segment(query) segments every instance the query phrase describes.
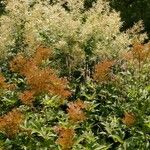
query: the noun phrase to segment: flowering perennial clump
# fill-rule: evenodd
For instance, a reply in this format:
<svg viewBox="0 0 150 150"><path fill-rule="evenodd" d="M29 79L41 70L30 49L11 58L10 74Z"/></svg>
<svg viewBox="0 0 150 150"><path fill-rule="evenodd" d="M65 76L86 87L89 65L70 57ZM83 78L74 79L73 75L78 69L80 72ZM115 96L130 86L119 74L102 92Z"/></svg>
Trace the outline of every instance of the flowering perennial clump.
<svg viewBox="0 0 150 150"><path fill-rule="evenodd" d="M120 30L122 23L118 13L111 8L107 2L109 0L6 0L5 14L0 16L0 91L0 124L0 149L18 149L65 150L73 150L124 149L124 148L133 150L138 149L149 149L149 107L148 107L150 96L150 75L149 70L150 66L149 55L150 45L145 43L146 36L143 32L142 22L131 29L124 31ZM10 83L16 83L16 90L11 90L14 86ZM85 7L88 2L92 3L90 8ZM125 53L124 58L118 56ZM125 116L120 117L121 113ZM57 73L53 69L57 69Z"/></svg>
<svg viewBox="0 0 150 150"><path fill-rule="evenodd" d="M70 120L74 122L81 122L85 120L86 118L85 114L83 110L85 107L86 109L86 106L83 101L79 100L78 100L74 102L70 102L68 105L68 109L67 109Z"/></svg>
<svg viewBox="0 0 150 150"><path fill-rule="evenodd" d="M48 59L50 54L51 56L51 52L48 51L51 51L47 48L40 48L42 47L38 48L34 56L28 58L26 57L22 54L18 54L10 63L10 68L11 70L19 73L24 76L25 76L26 80L26 81L29 86L30 91L26 91L20 95L21 101L26 104L31 104L31 100L32 102L34 98L34 95L43 94L41 93L46 93L60 96L65 99L66 98L71 94L69 90L67 89L68 83L66 79L64 78L58 78L58 77L53 70L49 67L42 67L38 65L42 63L42 60Z"/></svg>
<svg viewBox="0 0 150 150"><path fill-rule="evenodd" d="M9 112L5 115L0 117L0 131L4 132L8 137L12 137L14 136L19 132L21 123L23 122L23 115L19 110L15 109L13 109L13 110Z"/></svg>

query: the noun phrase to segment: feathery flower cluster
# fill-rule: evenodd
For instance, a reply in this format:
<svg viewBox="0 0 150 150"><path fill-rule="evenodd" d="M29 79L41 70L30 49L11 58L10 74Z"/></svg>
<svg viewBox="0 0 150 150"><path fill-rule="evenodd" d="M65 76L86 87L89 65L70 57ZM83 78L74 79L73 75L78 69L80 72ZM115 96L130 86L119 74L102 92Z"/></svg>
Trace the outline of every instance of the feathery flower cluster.
<svg viewBox="0 0 150 150"><path fill-rule="evenodd" d="M6 83L6 81L5 77L1 74L0 75L0 89L5 90L14 90L15 89L15 85L14 84L10 84Z"/></svg>
<svg viewBox="0 0 150 150"><path fill-rule="evenodd" d="M25 91L19 95L19 97L22 103L26 105L32 106L32 102L34 101L34 94L36 94L32 91Z"/></svg>
<svg viewBox="0 0 150 150"><path fill-rule="evenodd" d="M62 150L70 150L72 147L74 143L74 139L75 133L74 129L71 128L57 127L57 129L55 129L55 132L59 134L57 141L57 142L62 148Z"/></svg>
<svg viewBox="0 0 150 150"><path fill-rule="evenodd" d="M150 53L150 49L148 49L147 48L148 45L149 47L150 48L149 42L147 45L143 45L141 44L135 43L133 47L132 52L133 58L138 60L139 62L143 62L144 61L149 57Z"/></svg>
<svg viewBox="0 0 150 150"><path fill-rule="evenodd" d="M123 54L123 59L125 60L132 61L130 60L135 61L135 60L141 63L147 61L150 57L150 43L145 44L135 43L133 46L132 50L128 52L124 53Z"/></svg>
<svg viewBox="0 0 150 150"><path fill-rule="evenodd" d="M85 110L86 106L84 102L80 100L78 100L74 102L70 102L68 105L68 109L67 109L70 120L74 122L81 122L85 120L86 118L85 114L83 110L84 108Z"/></svg>
<svg viewBox="0 0 150 150"><path fill-rule="evenodd" d="M27 60L23 54L19 53L20 54L16 54L18 55L14 57L16 58L12 59L14 60L10 62L10 70L14 72L18 72L22 74L24 74L24 70L26 63L27 65Z"/></svg>
<svg viewBox="0 0 150 150"><path fill-rule="evenodd" d="M104 60L106 61L104 61L100 63L95 66L95 73L93 77L95 81L100 82L104 82L109 80L110 78L110 68L114 65L114 61Z"/></svg>
<svg viewBox="0 0 150 150"><path fill-rule="evenodd" d="M63 98L67 98L71 94L67 88L68 83L66 79L62 78L58 78L54 71L50 68L49 67L45 67L43 68L39 66L42 62L42 60L44 60L52 56L51 54L52 54L50 50L48 48L40 47L39 47L36 52L34 56L28 58L26 57L22 54L18 54L10 63L10 69L13 71L18 72L22 75L26 77L26 81L29 86L30 90L31 91L26 91L20 95L20 97L23 103L26 104L32 104L30 103L34 100L34 96L43 93L47 93L60 96Z"/></svg>
<svg viewBox="0 0 150 150"><path fill-rule="evenodd" d="M67 98L70 94L70 93L67 89L67 80L66 80L62 78L58 78L57 76L52 69L48 68L40 69L39 68L34 72L30 71L28 75L27 73L26 79L28 84L31 88L36 94L45 93L50 93L52 94L61 96L63 98Z"/></svg>
<svg viewBox="0 0 150 150"><path fill-rule="evenodd" d="M20 129L20 125L23 121L23 115L19 110L15 109L14 108L11 112L7 112L9 113L5 115L0 117L0 130L5 133L8 137L12 137L18 133Z"/></svg>
<svg viewBox="0 0 150 150"><path fill-rule="evenodd" d="M52 58L53 55L52 50L51 50L48 48L41 45L36 49L36 51L34 57L34 61L38 64L36 65L40 65L41 64L43 60L45 60L49 58Z"/></svg>
<svg viewBox="0 0 150 150"><path fill-rule="evenodd" d="M0 89L4 89L8 87L7 83L4 81L6 80L2 74L0 74Z"/></svg>
<svg viewBox="0 0 150 150"><path fill-rule="evenodd" d="M126 125L130 127L135 124L136 120L136 118L134 114L129 112L125 112L124 117L122 120L122 122Z"/></svg>

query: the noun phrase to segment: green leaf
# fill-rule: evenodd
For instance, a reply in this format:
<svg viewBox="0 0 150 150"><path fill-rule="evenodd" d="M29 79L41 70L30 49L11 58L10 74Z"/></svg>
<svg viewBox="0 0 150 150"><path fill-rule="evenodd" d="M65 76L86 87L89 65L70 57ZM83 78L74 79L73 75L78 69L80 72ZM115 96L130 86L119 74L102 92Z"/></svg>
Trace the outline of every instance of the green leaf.
<svg viewBox="0 0 150 150"><path fill-rule="evenodd" d="M118 142L122 144L125 142L117 135L111 135L109 136L113 138L115 142Z"/></svg>

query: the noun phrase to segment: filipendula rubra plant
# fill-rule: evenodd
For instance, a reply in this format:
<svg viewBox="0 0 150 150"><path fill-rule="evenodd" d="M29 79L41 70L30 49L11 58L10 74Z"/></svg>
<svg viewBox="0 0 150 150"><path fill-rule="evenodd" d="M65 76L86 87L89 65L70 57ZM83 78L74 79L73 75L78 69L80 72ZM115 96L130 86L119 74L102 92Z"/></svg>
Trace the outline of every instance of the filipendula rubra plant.
<svg viewBox="0 0 150 150"><path fill-rule="evenodd" d="M61 124L62 128L58 134L57 144L63 149L72 149L74 146L74 136L78 139L78 145L75 150L86 149L98 149L102 148L107 149L135 149L144 143L143 147L138 149L146 149L148 135L137 125L139 131L130 132L130 128L124 129L124 123L128 126L132 125L132 130L137 126L132 122L141 116L137 113L140 112L144 124L149 112L146 103L149 99L145 86L149 86L149 82L144 83L141 79L136 86L137 82L133 76L133 72L138 76L139 73L149 79L148 75L139 71L132 71L131 68L118 69L115 73L119 76L120 87L110 82L115 67L110 68L115 65L108 60L116 59L120 52L130 50L129 46L135 40L143 42L146 36L145 34L136 34L141 31L136 25L134 32L120 32L121 24L119 14L110 8L108 3L99 0L88 10L84 9L84 0L58 0L53 5L49 5L49 0L39 0L35 1L27 0L9 0L6 7L7 14L0 18L0 53L6 52L10 56L17 54L13 52L24 50L30 57L19 52L10 63L11 72L16 78L16 72L23 78L26 84L22 90L18 87L19 98L23 104L31 106L35 99L40 99L43 103L43 94L50 95L59 95L62 99L66 99L70 96L70 92L67 88L68 84L64 78L58 78L54 70L49 67L45 66L45 60L49 59L53 54L49 48L40 46L32 57L31 55L37 46L37 43L43 43L53 48L55 56L51 64L56 68L61 75L65 75L71 79L74 71L78 70L84 79L84 73L87 80L81 84L77 81L72 87L80 88L75 93L73 99L80 98L89 101L93 104L93 108L89 116L85 116L84 107L76 101L68 103L68 108L65 104L66 109L52 104L51 96L48 96L49 106L39 107L32 109L29 108L26 112L26 128L31 129L31 133L30 137L21 138L16 142L13 141L10 145L15 144L19 146L13 149L58 149L54 145L56 135L51 134L51 127L57 124ZM136 69L139 63L135 63L138 59L143 62L143 54L139 57L135 47L133 54L137 57L135 57L133 65ZM100 63L96 67L94 75L94 66L100 59ZM3 77L0 82L5 86ZM108 85L99 84L107 81ZM96 82L92 83L91 75ZM125 111L129 114L124 114L124 118L121 117ZM21 105L24 109L29 107ZM134 143L129 139L135 139ZM118 117L122 119L119 123ZM87 118L85 125L83 121ZM140 94L141 86L143 91ZM136 141L143 141L140 144ZM137 114L135 119L133 114ZM136 146L131 148L136 142ZM13 98L18 101L17 97Z"/></svg>

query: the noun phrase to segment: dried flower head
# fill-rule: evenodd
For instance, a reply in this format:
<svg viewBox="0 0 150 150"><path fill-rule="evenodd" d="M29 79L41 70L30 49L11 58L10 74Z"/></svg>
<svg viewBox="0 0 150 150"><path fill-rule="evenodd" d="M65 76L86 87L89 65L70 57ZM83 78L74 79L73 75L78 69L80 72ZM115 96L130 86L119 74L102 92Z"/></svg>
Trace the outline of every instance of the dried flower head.
<svg viewBox="0 0 150 150"><path fill-rule="evenodd" d="M53 70L48 67L43 67L45 68L40 67L39 64L44 59L48 58L47 54L49 54L52 52L48 50L50 49L39 47L41 48L38 48L35 54L36 55L32 57L28 57L28 58L21 54L18 55L11 61L10 66L12 71L18 72L26 78L26 81L31 91L34 91L35 94L47 93L49 94L56 95L60 96L65 99L66 98L71 94L69 90L67 88L68 83L66 79L62 78L58 78L58 77ZM27 97L33 97L30 95L34 94L29 92L22 95L21 96L22 101L27 104Z"/></svg>
<svg viewBox="0 0 150 150"><path fill-rule="evenodd" d="M121 55L120 55L122 60L127 60L125 61L133 59L133 56L131 51L127 51L129 52L122 52Z"/></svg>
<svg viewBox="0 0 150 150"><path fill-rule="evenodd" d="M85 114L83 110L86 106L83 101L79 100L75 101L77 102L70 102L68 105L68 109L67 109L70 120L74 122L80 122L85 120L86 118Z"/></svg>
<svg viewBox="0 0 150 150"><path fill-rule="evenodd" d="M113 66L114 62L115 61L110 61L106 60L100 63L95 66L95 73L93 77L95 81L100 82L108 81L110 78L110 68Z"/></svg>
<svg viewBox="0 0 150 150"><path fill-rule="evenodd" d="M26 105L30 105L31 107L33 100L34 102L34 96L35 92L31 91L25 91L19 95L19 97L22 103Z"/></svg>
<svg viewBox="0 0 150 150"><path fill-rule="evenodd" d="M130 112L125 112L124 117L122 120L122 122L126 125L130 127L131 126L135 124L136 120L136 118L134 114Z"/></svg>
<svg viewBox="0 0 150 150"><path fill-rule="evenodd" d="M68 128L58 127L56 132L59 134L57 141L57 142L62 148L62 150L70 150L72 147L74 143L74 139L75 133L74 129L70 128Z"/></svg>
<svg viewBox="0 0 150 150"><path fill-rule="evenodd" d="M36 94L47 93L54 95L57 95L63 97L61 98L65 98L69 96L70 94L69 90L67 90L67 86L68 82L64 79L58 78L56 74L53 72L55 71L49 68L44 68L42 69L38 68L36 72L32 71L30 71L30 72L26 77L27 84L28 84L33 91L35 91Z"/></svg>
<svg viewBox="0 0 150 150"><path fill-rule="evenodd" d="M0 130L5 133L8 137L12 137L16 135L19 131L20 129L20 125L23 121L23 115L19 110L15 109L11 110L13 111L7 113L6 115L0 117Z"/></svg>
<svg viewBox="0 0 150 150"><path fill-rule="evenodd" d="M1 74L0 75L0 89L4 89L8 87L7 83L4 81L6 81L5 77Z"/></svg>
<svg viewBox="0 0 150 150"><path fill-rule="evenodd" d="M16 86L15 84L11 84L7 83L5 78L1 73L0 75L0 89L5 90L14 90Z"/></svg>
<svg viewBox="0 0 150 150"><path fill-rule="evenodd" d="M139 60L137 61L142 62L145 61L148 57L150 52L149 48L147 51L146 46L146 45L141 44L137 43L136 42L133 46L132 52L133 58Z"/></svg>
<svg viewBox="0 0 150 150"><path fill-rule="evenodd" d="M52 50L46 47L40 45L36 50L34 57L34 61L39 65L43 62L42 61L52 57L53 53L52 55Z"/></svg>
<svg viewBox="0 0 150 150"><path fill-rule="evenodd" d="M16 88L16 84L9 84L7 89L10 90L15 90Z"/></svg>
<svg viewBox="0 0 150 150"><path fill-rule="evenodd" d="M20 53L16 56L15 57L10 63L10 70L14 72L19 72L19 73L23 71L24 67L27 62L27 60L23 54Z"/></svg>
<svg viewBox="0 0 150 150"><path fill-rule="evenodd" d="M133 49L132 47L131 51L123 53L123 54L122 58L127 61L135 61L135 60L139 62L140 63L144 62L149 58L150 54L150 43L148 43L144 45L145 44L136 43L133 45Z"/></svg>

